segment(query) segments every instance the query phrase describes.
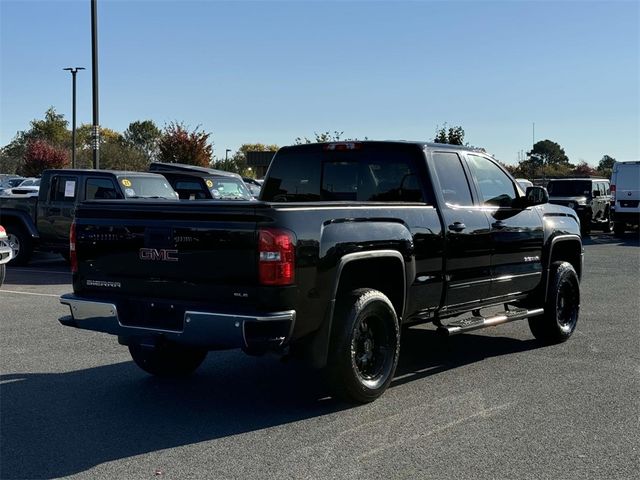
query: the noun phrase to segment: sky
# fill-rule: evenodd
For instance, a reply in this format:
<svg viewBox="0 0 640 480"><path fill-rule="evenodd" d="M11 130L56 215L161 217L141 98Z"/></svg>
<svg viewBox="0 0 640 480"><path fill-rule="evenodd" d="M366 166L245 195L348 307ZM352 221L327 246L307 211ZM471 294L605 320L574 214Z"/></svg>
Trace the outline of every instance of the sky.
<svg viewBox="0 0 640 480"><path fill-rule="evenodd" d="M412 1L345 2L339 1L149 1L98 0L99 93L100 125L123 132L131 121L151 119L161 127L174 120L210 132L217 158L245 143L292 144L296 137L314 137L314 132L341 131L348 138L432 140L438 125L463 126L468 144L483 147L505 163L516 163L521 153L531 149L533 140L551 139L562 145L573 164L583 160L595 166L605 153L619 160L640 159L640 1ZM71 121L71 75L61 69L74 65L88 68L78 74L77 107L78 124L92 122L90 0L0 1L0 146L5 145L34 118L40 118L51 105Z"/></svg>

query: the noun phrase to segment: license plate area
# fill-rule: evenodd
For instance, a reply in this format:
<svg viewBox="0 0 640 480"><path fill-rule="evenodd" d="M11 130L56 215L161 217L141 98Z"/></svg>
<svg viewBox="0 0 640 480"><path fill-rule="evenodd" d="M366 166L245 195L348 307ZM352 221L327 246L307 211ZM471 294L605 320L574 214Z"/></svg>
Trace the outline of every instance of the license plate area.
<svg viewBox="0 0 640 480"><path fill-rule="evenodd" d="M182 332L184 328L184 316L185 310L176 305L166 302L149 301L143 302L135 302L125 301L118 304L118 315L120 323L125 326L163 330L169 331Z"/></svg>

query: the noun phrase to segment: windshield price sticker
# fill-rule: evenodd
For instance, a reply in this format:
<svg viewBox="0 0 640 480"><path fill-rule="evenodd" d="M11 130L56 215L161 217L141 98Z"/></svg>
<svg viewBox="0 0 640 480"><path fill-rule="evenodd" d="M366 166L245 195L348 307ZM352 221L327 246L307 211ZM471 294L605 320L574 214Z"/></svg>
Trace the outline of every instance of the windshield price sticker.
<svg viewBox="0 0 640 480"><path fill-rule="evenodd" d="M127 179L122 179L121 182L124 187L131 187L132 185L131 181Z"/></svg>

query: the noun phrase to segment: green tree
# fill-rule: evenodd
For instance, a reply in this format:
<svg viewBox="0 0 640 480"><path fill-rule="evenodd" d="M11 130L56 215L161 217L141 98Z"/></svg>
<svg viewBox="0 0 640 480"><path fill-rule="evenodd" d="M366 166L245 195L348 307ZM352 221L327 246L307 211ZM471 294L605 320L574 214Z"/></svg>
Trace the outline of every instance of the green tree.
<svg viewBox="0 0 640 480"><path fill-rule="evenodd" d="M64 115L57 113L54 107L50 107L45 113L45 118L40 120L35 119L30 122L31 129L24 133L27 141L39 139L47 141L50 144L58 147L69 148L71 139L71 133L68 128L68 121L64 119Z"/></svg>
<svg viewBox="0 0 640 480"><path fill-rule="evenodd" d="M123 137L127 144L143 153L149 162L154 160L157 156L158 152L158 144L162 133L151 119L142 121L137 121L130 123L128 127L123 133Z"/></svg>
<svg viewBox="0 0 640 480"><path fill-rule="evenodd" d="M460 126L447 127L446 122L443 127L438 127L436 130L436 134L434 140L435 143L439 143L457 145L464 145L464 139L465 133L464 129Z"/></svg>
<svg viewBox="0 0 640 480"><path fill-rule="evenodd" d="M169 163L181 163L209 167L212 161L213 145L209 138L211 134L203 131L197 127L191 132L183 123L173 122L166 126L159 141L158 147L159 149L158 160Z"/></svg>
<svg viewBox="0 0 640 480"><path fill-rule="evenodd" d="M534 159L534 164L545 165L569 165L569 159L565 153L564 149L557 143L547 139L546 140L540 141L534 144L533 149L527 153L529 157Z"/></svg>
<svg viewBox="0 0 640 480"><path fill-rule="evenodd" d="M599 162L597 169L598 174L602 176L607 178L611 177L613 166L616 161L615 158L605 154Z"/></svg>
<svg viewBox="0 0 640 480"><path fill-rule="evenodd" d="M342 140L344 132L340 131L335 131L332 133L329 131L319 133L314 131L314 140L312 140L307 137L298 137L293 141L297 145L304 144L319 143L323 143L336 142Z"/></svg>

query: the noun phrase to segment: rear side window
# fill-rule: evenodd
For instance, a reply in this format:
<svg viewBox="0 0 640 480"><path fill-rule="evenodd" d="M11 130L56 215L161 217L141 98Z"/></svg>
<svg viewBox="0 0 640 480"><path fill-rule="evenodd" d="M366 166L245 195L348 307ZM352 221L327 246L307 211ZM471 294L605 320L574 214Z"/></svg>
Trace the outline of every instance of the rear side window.
<svg viewBox="0 0 640 480"><path fill-rule="evenodd" d="M57 202L74 203L77 193L77 177L65 176L55 176L52 180L52 187L50 197L52 201Z"/></svg>
<svg viewBox="0 0 640 480"><path fill-rule="evenodd" d="M417 156L415 152L379 146L367 146L359 150L337 151L303 149L282 152L276 156L263 189L262 199L270 201L360 201L421 202L425 201L417 168Z"/></svg>
<svg viewBox="0 0 640 480"><path fill-rule="evenodd" d="M115 199L122 198L114 183L111 179L103 178L89 178L86 182L86 200L99 199Z"/></svg>
<svg viewBox="0 0 640 480"><path fill-rule="evenodd" d="M471 193L468 181L459 157L456 153L448 152L433 152L432 158L444 200L448 205L469 206L473 204Z"/></svg>

